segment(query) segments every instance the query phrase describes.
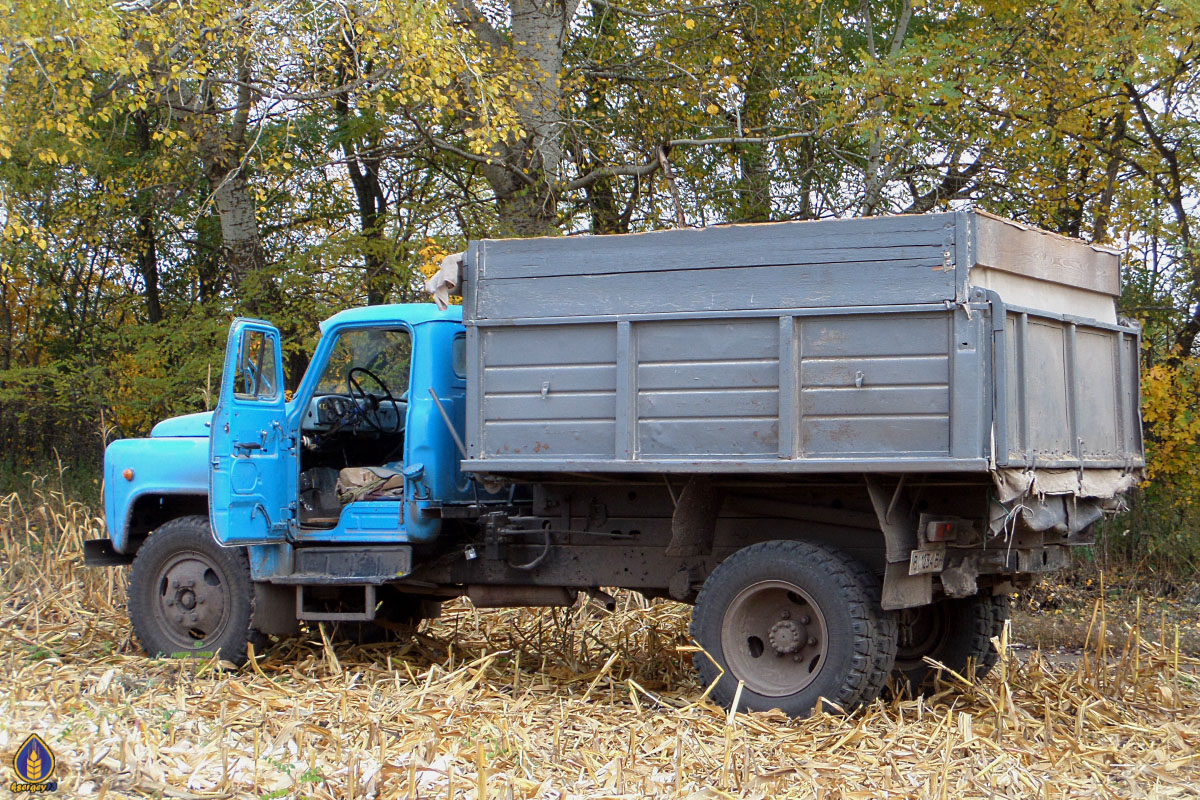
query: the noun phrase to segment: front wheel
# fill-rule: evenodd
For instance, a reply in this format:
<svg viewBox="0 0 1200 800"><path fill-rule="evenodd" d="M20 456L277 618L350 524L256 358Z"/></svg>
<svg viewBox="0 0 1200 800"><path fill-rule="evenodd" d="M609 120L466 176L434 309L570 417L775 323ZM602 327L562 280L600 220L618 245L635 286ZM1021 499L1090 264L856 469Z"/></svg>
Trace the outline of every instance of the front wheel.
<svg viewBox="0 0 1200 800"><path fill-rule="evenodd" d="M133 564L129 585L129 615L138 639L147 653L154 656L208 656L213 654L239 665L246 661L248 642L261 643L261 635L252 630L254 589L245 548L222 548L214 539L206 517L189 516L172 520L159 527L139 550Z"/></svg>
<svg viewBox="0 0 1200 800"><path fill-rule="evenodd" d="M822 697L847 711L878 697L893 666L896 644L895 618L881 609L879 580L864 566L843 553L808 542L783 540L759 543L740 550L721 563L701 588L693 614L691 633L703 650L694 660L705 685L715 682L713 698L727 707L732 704L740 681L743 685L739 708L749 710L779 709L792 716L807 716Z"/></svg>

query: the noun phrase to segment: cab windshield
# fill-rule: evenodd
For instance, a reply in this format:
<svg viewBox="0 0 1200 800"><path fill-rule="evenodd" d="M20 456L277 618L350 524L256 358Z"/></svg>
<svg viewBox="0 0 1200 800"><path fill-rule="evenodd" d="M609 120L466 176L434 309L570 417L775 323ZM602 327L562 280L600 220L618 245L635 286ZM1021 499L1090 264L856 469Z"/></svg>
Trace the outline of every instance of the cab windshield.
<svg viewBox="0 0 1200 800"><path fill-rule="evenodd" d="M333 350L315 390L318 395L347 393L347 376L351 369L365 369L379 378L395 397L399 398L408 388L412 349L410 335L406 329L361 329L342 332ZM368 391L374 394L378 391L378 384L372 381L361 382Z"/></svg>

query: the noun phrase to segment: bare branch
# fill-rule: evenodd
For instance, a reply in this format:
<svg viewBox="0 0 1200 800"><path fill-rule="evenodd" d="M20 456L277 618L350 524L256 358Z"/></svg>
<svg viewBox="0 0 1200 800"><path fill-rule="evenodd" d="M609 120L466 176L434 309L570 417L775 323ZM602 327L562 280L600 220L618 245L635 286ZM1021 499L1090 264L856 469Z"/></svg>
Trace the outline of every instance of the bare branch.
<svg viewBox="0 0 1200 800"><path fill-rule="evenodd" d="M561 191L571 191L586 188L600 180L613 177L645 177L654 173L660 168L660 163L656 155L644 164L638 165L625 165L597 168L561 186Z"/></svg>
<svg viewBox="0 0 1200 800"><path fill-rule="evenodd" d="M806 131L776 136L760 137L746 137L740 136L707 138L703 139L678 139L670 140L665 144L669 148L687 146L700 146L734 144L767 144L803 138L809 138L815 135Z"/></svg>

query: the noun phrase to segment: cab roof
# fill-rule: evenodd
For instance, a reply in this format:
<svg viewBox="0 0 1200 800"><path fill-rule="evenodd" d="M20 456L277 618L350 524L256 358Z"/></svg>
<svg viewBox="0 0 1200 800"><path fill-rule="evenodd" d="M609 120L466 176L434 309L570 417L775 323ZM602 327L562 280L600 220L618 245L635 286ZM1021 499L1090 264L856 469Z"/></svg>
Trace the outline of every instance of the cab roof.
<svg viewBox="0 0 1200 800"><path fill-rule="evenodd" d="M462 306L450 306L446 311L440 311L434 303L405 303L367 306L345 310L337 313L320 323L320 329L323 334L333 325L372 323L388 323L403 322L413 325L437 321L462 322Z"/></svg>

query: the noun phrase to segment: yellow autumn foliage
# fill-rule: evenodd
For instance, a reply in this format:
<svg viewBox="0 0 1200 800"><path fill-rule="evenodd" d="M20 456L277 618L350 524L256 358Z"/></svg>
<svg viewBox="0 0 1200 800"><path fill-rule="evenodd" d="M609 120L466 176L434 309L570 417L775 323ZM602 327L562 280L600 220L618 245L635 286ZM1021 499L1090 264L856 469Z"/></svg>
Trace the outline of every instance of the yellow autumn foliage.
<svg viewBox="0 0 1200 800"><path fill-rule="evenodd" d="M1189 504L1200 498L1200 409L1197 402L1197 390L1200 385L1200 357L1187 357L1176 363L1157 363L1145 369L1142 376L1142 410L1147 437L1148 478L1151 482L1172 485L1177 504Z"/></svg>

